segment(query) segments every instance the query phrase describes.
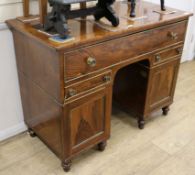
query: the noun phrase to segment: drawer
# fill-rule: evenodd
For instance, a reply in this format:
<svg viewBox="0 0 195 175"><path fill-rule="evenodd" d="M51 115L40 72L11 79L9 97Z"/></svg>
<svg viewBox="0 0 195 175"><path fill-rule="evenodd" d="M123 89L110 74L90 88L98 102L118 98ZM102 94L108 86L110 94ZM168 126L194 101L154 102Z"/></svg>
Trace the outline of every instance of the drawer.
<svg viewBox="0 0 195 175"><path fill-rule="evenodd" d="M69 99L73 97L76 97L85 93L89 91L90 90L97 88L104 85L110 84L112 82L112 78L111 71L106 71L108 72L103 73L91 78L85 80L74 84L69 86L65 87L65 99Z"/></svg>
<svg viewBox="0 0 195 175"><path fill-rule="evenodd" d="M127 59L133 59L133 57L141 55L167 46L172 45L179 42L184 41L187 23L187 21L183 21L181 22L157 28L134 34L104 42L100 44L95 45L81 49L65 54L65 81L85 75L94 71L108 67Z"/></svg>
<svg viewBox="0 0 195 175"><path fill-rule="evenodd" d="M179 46L172 47L168 49L161 51L157 53L152 56L152 65L156 65L161 63L164 62L165 62L176 56L178 56L182 54L183 49L183 45L179 45Z"/></svg>

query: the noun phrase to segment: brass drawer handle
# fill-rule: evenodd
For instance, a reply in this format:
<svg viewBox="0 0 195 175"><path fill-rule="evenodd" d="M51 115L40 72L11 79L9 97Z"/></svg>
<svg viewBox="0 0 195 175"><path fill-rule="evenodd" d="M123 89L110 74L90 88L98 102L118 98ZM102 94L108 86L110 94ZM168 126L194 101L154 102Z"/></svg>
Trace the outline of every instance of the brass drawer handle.
<svg viewBox="0 0 195 175"><path fill-rule="evenodd" d="M96 59L92 57L88 57L87 62L87 64L91 67L97 66L96 65Z"/></svg>
<svg viewBox="0 0 195 175"><path fill-rule="evenodd" d="M107 75L103 77L103 81L106 82L106 83L111 81L111 76Z"/></svg>
<svg viewBox="0 0 195 175"><path fill-rule="evenodd" d="M173 32L169 32L168 35L171 39L176 40L178 39L178 33Z"/></svg>
<svg viewBox="0 0 195 175"><path fill-rule="evenodd" d="M158 62L161 60L161 56L160 55L156 55L155 57L155 61Z"/></svg>
<svg viewBox="0 0 195 175"><path fill-rule="evenodd" d="M182 48L177 48L176 50L178 54L182 54Z"/></svg>
<svg viewBox="0 0 195 175"><path fill-rule="evenodd" d="M77 93L78 92L74 89L69 89L68 92L68 97L71 97L76 95Z"/></svg>

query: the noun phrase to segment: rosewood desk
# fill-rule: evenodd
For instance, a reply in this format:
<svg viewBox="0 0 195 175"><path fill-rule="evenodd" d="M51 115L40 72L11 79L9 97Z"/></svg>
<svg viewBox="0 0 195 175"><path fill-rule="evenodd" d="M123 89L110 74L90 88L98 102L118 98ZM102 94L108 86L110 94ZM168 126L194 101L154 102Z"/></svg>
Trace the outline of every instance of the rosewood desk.
<svg viewBox="0 0 195 175"><path fill-rule="evenodd" d="M126 4L118 1L115 5L115 9L120 18L120 27L112 31L101 27L100 25L89 20L70 20L69 23L71 34L75 37L74 41L62 44L57 44L49 40L48 36L38 31L35 26L40 22L36 21L24 23L16 19L6 21L13 33L22 101L25 121L32 136L36 134L62 161L62 165L65 171L69 170L71 165L71 161L74 156L84 150L97 145L99 150L104 150L107 140L110 136L110 122L112 101L122 109L134 115L138 120L138 125L142 130L145 121L153 111L162 109L164 115L167 115L170 105L172 104L180 61L189 17L192 14L176 10L176 14L162 15L152 11L160 9L159 5L143 2L138 4L137 9L137 17L142 16L148 17L133 21L128 19L130 7Z"/></svg>

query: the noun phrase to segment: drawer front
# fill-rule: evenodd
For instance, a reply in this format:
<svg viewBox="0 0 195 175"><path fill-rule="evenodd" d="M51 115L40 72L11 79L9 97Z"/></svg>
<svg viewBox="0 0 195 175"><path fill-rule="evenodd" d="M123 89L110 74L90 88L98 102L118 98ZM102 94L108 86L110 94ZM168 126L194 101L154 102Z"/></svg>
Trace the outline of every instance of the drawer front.
<svg viewBox="0 0 195 175"><path fill-rule="evenodd" d="M172 47L170 48L157 53L152 56L152 64L155 65L159 64L163 62L165 62L169 60L174 57L181 55L183 50L183 45L179 45L179 46Z"/></svg>
<svg viewBox="0 0 195 175"><path fill-rule="evenodd" d="M99 44L88 47L65 54L65 80L68 80L79 77L100 69L110 66L123 60L130 59L136 56L138 56L154 50L158 49L183 41L185 37L185 33L186 29L187 21L177 23L160 27L155 29L149 30L117 39L112 40Z"/></svg>
<svg viewBox="0 0 195 175"><path fill-rule="evenodd" d="M78 83L76 83L65 88L65 99L67 100L80 95L87 92L88 91L94 89L92 88L97 88L103 85L109 84L112 80L111 71L107 71L107 72L101 74L94 77L90 78Z"/></svg>

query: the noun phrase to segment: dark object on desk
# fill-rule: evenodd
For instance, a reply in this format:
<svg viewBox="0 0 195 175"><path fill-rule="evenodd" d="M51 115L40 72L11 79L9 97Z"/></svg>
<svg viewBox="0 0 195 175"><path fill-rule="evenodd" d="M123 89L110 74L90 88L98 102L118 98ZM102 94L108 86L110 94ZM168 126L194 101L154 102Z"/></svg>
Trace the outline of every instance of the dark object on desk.
<svg viewBox="0 0 195 175"><path fill-rule="evenodd" d="M131 2L131 6L130 17L135 17L136 16L135 11L136 4L136 0L129 0L127 1Z"/></svg>
<svg viewBox="0 0 195 175"><path fill-rule="evenodd" d="M58 34L59 33L62 38L66 37L69 33L67 22L68 19L71 19L79 17L85 17L89 15L94 15L96 21L100 20L103 17L107 18L112 24L114 26L118 26L119 24L119 20L111 6L115 1L116 0L98 0L98 1L97 5L93 7L76 10L71 10L71 4L76 3L80 3L90 1L94 1L92 0L49 0L50 6L52 6L52 12L47 15L44 26L44 31L56 30Z"/></svg>
<svg viewBox="0 0 195 175"><path fill-rule="evenodd" d="M164 11L166 10L165 5L165 4L164 0L161 0L161 10Z"/></svg>
<svg viewBox="0 0 195 175"><path fill-rule="evenodd" d="M127 1L131 2L131 6L130 17L135 17L136 16L135 11L136 4L136 0L129 0ZM164 11L166 10L165 5L165 4L164 0L160 0L161 6L161 10Z"/></svg>

